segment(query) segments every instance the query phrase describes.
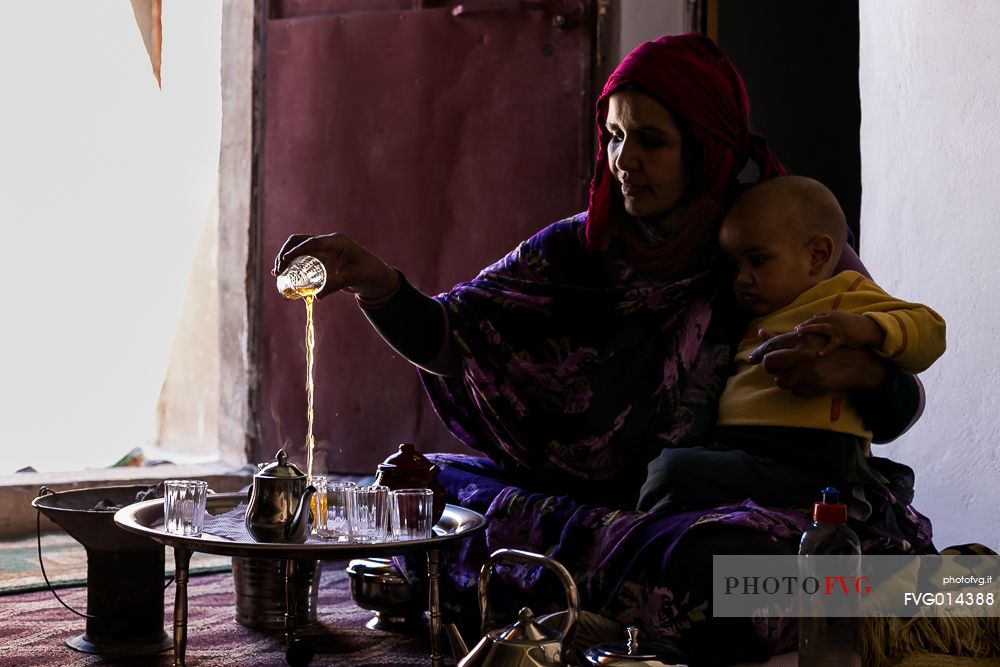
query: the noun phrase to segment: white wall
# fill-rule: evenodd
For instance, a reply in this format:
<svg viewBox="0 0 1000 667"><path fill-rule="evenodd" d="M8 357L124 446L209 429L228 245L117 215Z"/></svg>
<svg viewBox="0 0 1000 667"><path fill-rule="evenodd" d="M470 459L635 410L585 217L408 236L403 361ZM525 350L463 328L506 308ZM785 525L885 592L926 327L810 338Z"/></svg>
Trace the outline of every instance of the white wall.
<svg viewBox="0 0 1000 667"><path fill-rule="evenodd" d="M892 294L934 306L948 322L948 353L923 376L929 398L923 419L901 439L877 452L913 466L917 474L916 507L933 520L937 547L976 541L1000 551L1000 527L995 508L1000 502L1000 421L996 415L1000 396L1000 272L998 268L1000 241L1000 54L1000 4L994 0L880 0L860 3L860 79L862 114L861 143L863 190L861 224L862 258L878 281Z"/></svg>

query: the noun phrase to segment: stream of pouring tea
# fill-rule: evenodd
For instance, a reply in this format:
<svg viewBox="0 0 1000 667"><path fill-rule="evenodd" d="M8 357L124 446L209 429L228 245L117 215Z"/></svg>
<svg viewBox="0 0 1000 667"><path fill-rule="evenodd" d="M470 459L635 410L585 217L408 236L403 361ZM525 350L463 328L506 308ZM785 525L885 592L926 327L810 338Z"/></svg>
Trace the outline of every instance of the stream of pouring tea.
<svg viewBox="0 0 1000 667"><path fill-rule="evenodd" d="M312 483L312 473L314 450L315 445L313 432L314 414L314 383L313 378L314 356L314 346L315 338L313 314L314 294L307 294L303 296L306 307L306 386L307 408L306 465L307 485Z"/></svg>
<svg viewBox="0 0 1000 667"><path fill-rule="evenodd" d="M314 420L314 354L315 340L314 317L313 318L315 296L319 291L318 287L309 286L305 287L288 287L281 290L283 295L290 299L302 298L306 307L306 391L307 405L306 466L307 483L312 484L312 471L315 445L313 432Z"/></svg>
<svg viewBox="0 0 1000 667"><path fill-rule="evenodd" d="M314 354L315 340L314 317L314 304L316 296L321 290L325 282L325 269L317 259L307 256L294 259L288 269L278 277L277 286L280 293L288 299L302 298L306 307L306 391L307 404L306 465L306 483L311 485L313 481L313 466L315 442L313 433L314 423ZM317 510L325 514L325 492L318 500L321 506L317 509L317 499L314 494L310 500L311 509L314 517L318 516ZM316 533L319 522L315 521L312 532Z"/></svg>
<svg viewBox="0 0 1000 667"><path fill-rule="evenodd" d="M314 412L314 383L313 378L315 337L313 311L315 292L307 293L303 292L303 297L306 307L306 386L307 408L306 461L306 484L312 484L313 480L312 473L315 443L313 434ZM314 518L318 516L318 512L327 512L325 492L319 501L321 507L317 508L317 496L312 496L310 500L310 507ZM316 534L319 522L315 520L311 532Z"/></svg>

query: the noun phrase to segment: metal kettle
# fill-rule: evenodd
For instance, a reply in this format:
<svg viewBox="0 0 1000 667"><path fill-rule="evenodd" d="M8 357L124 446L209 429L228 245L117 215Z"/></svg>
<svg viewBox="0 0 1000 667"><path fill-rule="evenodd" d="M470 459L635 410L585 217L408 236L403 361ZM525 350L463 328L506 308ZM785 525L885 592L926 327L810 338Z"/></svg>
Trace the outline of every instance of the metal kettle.
<svg viewBox="0 0 1000 667"><path fill-rule="evenodd" d="M564 663L563 642L567 637L579 613L579 598L576 586L567 570L558 562L542 555L516 549L499 549L489 557L481 569L478 590L478 598L482 621L482 637L470 652L453 624L448 624L447 630L460 667L561 667ZM540 624L549 616L542 617L536 621L530 608L522 608L517 622L505 628L490 629L494 622L493 612L488 601L488 585L495 565L501 561L545 566L557 574L565 590L568 608L565 612L556 612L564 618L561 628L555 631Z"/></svg>
<svg viewBox="0 0 1000 667"><path fill-rule="evenodd" d="M309 483L306 477L294 464L288 463L285 449L279 449L275 461L263 467L255 474L245 517L246 528L256 542L297 543L305 542L311 530L312 522L310 502L317 489Z"/></svg>

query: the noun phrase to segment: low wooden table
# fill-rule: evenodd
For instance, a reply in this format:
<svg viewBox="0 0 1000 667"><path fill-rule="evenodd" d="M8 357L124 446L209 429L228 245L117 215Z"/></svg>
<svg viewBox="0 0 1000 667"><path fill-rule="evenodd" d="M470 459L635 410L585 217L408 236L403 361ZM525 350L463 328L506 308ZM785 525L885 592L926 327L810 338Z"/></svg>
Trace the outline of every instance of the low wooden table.
<svg viewBox="0 0 1000 667"><path fill-rule="evenodd" d="M188 608L187 591L190 558L194 551L225 556L286 560L286 604L285 629L289 650L295 645L295 591L294 580L296 560L338 560L361 557L401 555L421 551L426 553L429 585L428 600L430 620L431 662L433 667L442 667L442 630L439 594L439 549L448 543L469 537L485 528L485 516L471 510L448 504L434 529L434 536L428 539L368 544L323 542L299 544L244 542L204 533L200 537L183 536L167 533L163 524L163 499L134 503L118 511L114 516L115 523L123 529L146 536L173 549L175 561L174 642L174 666L185 665ZM247 497L245 493L209 494L205 507L209 514L218 515L233 509ZM291 651L287 655L291 665Z"/></svg>

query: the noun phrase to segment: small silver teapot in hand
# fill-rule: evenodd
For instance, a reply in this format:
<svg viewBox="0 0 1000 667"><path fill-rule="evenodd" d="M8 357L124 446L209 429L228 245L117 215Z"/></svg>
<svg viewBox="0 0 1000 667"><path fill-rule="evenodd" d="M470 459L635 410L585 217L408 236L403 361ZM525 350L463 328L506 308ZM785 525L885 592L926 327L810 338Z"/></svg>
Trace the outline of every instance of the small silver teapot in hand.
<svg viewBox="0 0 1000 667"><path fill-rule="evenodd" d="M255 474L245 518L246 528L256 542L300 543L305 542L311 530L312 518L310 507L311 500L316 491L315 487L307 483L307 478L294 464L288 463L286 452L282 448L277 452L276 460L265 466Z"/></svg>
<svg viewBox="0 0 1000 667"><path fill-rule="evenodd" d="M559 562L542 555L516 549L499 549L488 558L481 570L478 588L478 596L484 636L469 652L453 623L446 626L457 660L463 653L457 667L560 667L566 664L563 651L563 643L580 613L578 591L569 573ZM506 628L489 629L495 621L488 600L488 584L495 564L500 561L509 561L525 564L546 566L557 574L565 590L568 606L567 611L541 617L536 622L530 609L525 607L520 610L518 622ZM561 630L552 630L541 624L550 617L564 614Z"/></svg>

